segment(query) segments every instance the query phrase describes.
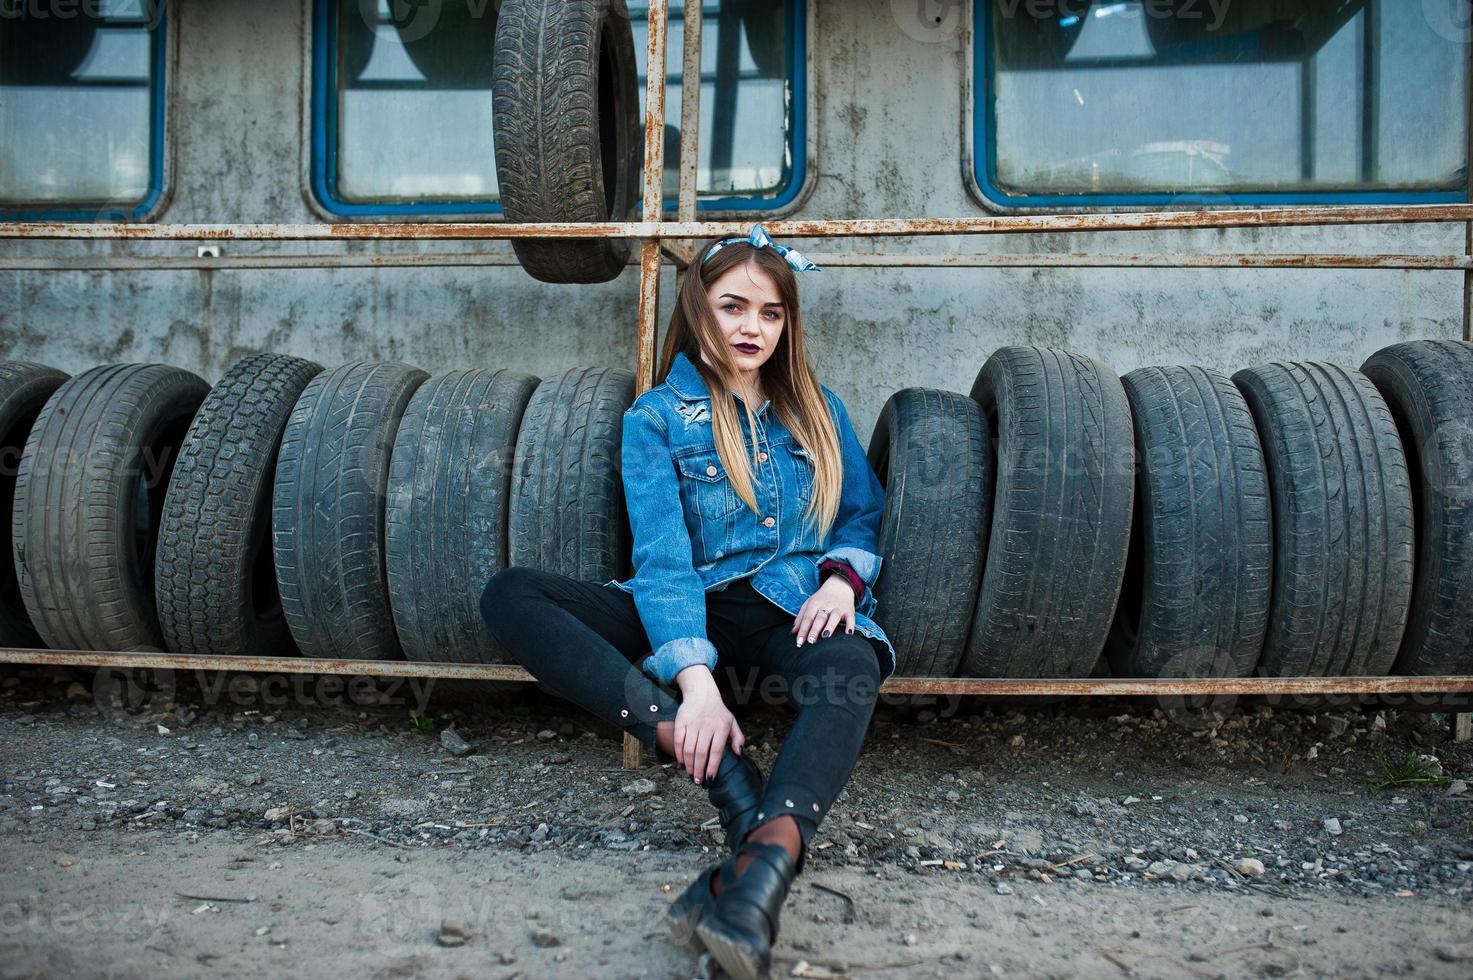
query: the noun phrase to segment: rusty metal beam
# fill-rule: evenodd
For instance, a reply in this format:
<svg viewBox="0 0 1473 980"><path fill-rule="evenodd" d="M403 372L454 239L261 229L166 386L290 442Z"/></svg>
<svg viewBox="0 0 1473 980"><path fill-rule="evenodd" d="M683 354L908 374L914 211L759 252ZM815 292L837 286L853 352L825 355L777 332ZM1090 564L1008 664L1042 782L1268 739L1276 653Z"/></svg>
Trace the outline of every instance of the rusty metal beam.
<svg viewBox="0 0 1473 980"><path fill-rule="evenodd" d="M646 223L659 222L662 212L663 180L663 146L664 142L666 62L668 19L668 0L650 0L648 7L648 33L644 138L643 199L643 218Z"/></svg>
<svg viewBox="0 0 1473 980"><path fill-rule="evenodd" d="M658 312L661 241L658 233L663 215L664 138L666 59L668 20L668 0L649 0L647 19L648 35L644 137L642 218L657 231L641 240L638 316L636 344L636 393L640 394L653 386L655 344ZM637 769L640 763L641 744L626 732L623 741L623 765L625 769Z"/></svg>
<svg viewBox="0 0 1473 980"><path fill-rule="evenodd" d="M700 108L701 102L701 56L704 0L684 0L683 13L683 30L679 177L677 203L677 220L684 222L694 221L696 214Z"/></svg>
<svg viewBox="0 0 1473 980"><path fill-rule="evenodd" d="M774 237L858 237L1067 233L1304 226L1335 226L1473 221L1473 203L1440 205L1301 207L1155 212L983 216L942 218L782 219L763 224ZM549 223L471 222L338 223L334 224L166 224L78 222L0 223L0 239L189 240L500 240L518 238L698 238L739 235L750 229L750 221L662 221L649 219L638 222ZM662 121L658 132L646 135L646 152L662 163ZM645 197L648 205L654 176L646 174ZM663 79L657 76L651 87L663 95ZM663 32L652 32L652 44L656 34L663 50Z"/></svg>
<svg viewBox="0 0 1473 980"><path fill-rule="evenodd" d="M881 687L883 693L926 694L1112 696L1300 694L1473 694L1473 676L1458 676L1179 678L1152 679L1124 678L1051 679L1047 678L891 677ZM108 653L92 651L0 648L0 664L78 667L135 668L389 677L516 682L531 682L535 679L521 666L285 657L223 657L141 652Z"/></svg>
<svg viewBox="0 0 1473 980"><path fill-rule="evenodd" d="M1017 268L1153 268L1291 269L1322 268L1444 270L1473 270L1473 254L1301 253L1151 253L1129 254L1073 253L922 253L804 252L816 264L826 267L938 267Z"/></svg>
<svg viewBox="0 0 1473 980"><path fill-rule="evenodd" d="M1473 255L1444 254L1326 253L1181 253L1111 254L1089 253L943 253L807 252L808 257L823 267L995 268L1142 268L1305 269L1318 268L1473 271ZM181 256L112 256L0 257L0 270L53 271L127 270L140 271L361 268L516 266L518 261L509 254L472 252L357 255L331 254L263 255L207 257ZM662 239L658 251L682 270L690 260L692 247Z"/></svg>
<svg viewBox="0 0 1473 980"><path fill-rule="evenodd" d="M651 0L648 9L648 33L642 211L645 225L655 230L641 241L638 317L636 345L636 394L642 393L653 386L655 344L659 298L660 236L663 196L666 40L668 27L668 0Z"/></svg>

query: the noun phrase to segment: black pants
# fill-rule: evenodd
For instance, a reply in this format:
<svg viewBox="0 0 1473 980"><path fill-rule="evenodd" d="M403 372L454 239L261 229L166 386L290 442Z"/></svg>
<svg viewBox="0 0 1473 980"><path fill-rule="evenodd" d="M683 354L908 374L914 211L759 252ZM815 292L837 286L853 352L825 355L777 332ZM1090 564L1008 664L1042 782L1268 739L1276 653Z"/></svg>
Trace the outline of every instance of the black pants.
<svg viewBox="0 0 1473 980"><path fill-rule="evenodd" d="M799 647L790 629L795 619L755 590L747 577L705 594L708 636L718 650L717 679L727 691L751 691L763 699L793 705L799 713L768 778L758 824L787 813L796 819L805 847L852 772L872 714L880 680L880 641L842 631ZM487 627L517 661L548 687L656 749L655 726L660 720L673 720L679 705L677 697L636 666L651 650L632 596L623 590L524 567L510 567L494 573L482 594L481 611ZM661 751L661 761L674 761Z"/></svg>

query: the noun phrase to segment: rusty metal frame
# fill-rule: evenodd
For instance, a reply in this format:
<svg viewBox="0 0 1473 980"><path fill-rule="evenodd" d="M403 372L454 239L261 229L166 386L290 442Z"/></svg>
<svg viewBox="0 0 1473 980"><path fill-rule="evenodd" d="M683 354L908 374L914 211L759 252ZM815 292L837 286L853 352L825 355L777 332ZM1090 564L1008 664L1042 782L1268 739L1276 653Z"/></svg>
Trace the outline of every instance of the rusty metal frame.
<svg viewBox="0 0 1473 980"><path fill-rule="evenodd" d="M1466 225L1464 254L1296 253L1043 254L808 252L820 265L857 267L1062 268L1340 268L1463 271L1465 284L1465 321L1473 320L1473 203L1468 204L1214 209L1168 212L1013 214L950 218L778 219L764 224L776 238L860 238L1042 234L1454 222ZM665 71L647 71L642 220L592 223L424 222L258 224L0 223L0 240L269 241L481 241L539 237L637 239L639 288L635 357L638 392L653 386L661 256L682 275L692 259L691 240L745 233L748 221L697 221L696 198L701 30L700 0L685 0L683 86L678 205L675 221L662 220ZM1424 677L1085 678L890 677L880 690L891 694L1130 696L1180 697L1226 695L1473 695L1473 675ZM150 652L111 652L0 648L0 664L241 671L528 682L535 678L518 666L254 657L208 657ZM461 252L372 255L253 255L216 258L165 256L0 257L0 269L125 269L449 266L511 264L505 253ZM648 65L665 65L669 0L649 3ZM639 743L625 736L625 765L638 765ZM1459 713L1455 732L1467 732L1467 715ZM1473 337L1473 322L1465 322L1465 336Z"/></svg>
<svg viewBox="0 0 1473 980"><path fill-rule="evenodd" d="M1352 695L1473 694L1473 677L1451 676L1174 678L1079 678L1069 679L976 677L942 678L902 676L889 677L880 688L881 693L917 695L937 694L1030 696L1047 695L1105 696L1302 695ZM233 657L142 652L112 652L0 648L0 664L70 667L83 666L120 670L130 669L243 672L488 681L534 683L536 678L520 666L508 664L473 664L288 657Z"/></svg>
<svg viewBox="0 0 1473 980"><path fill-rule="evenodd" d="M774 237L826 238L915 237L955 235L1009 235L1385 224L1462 223L1473 221L1473 203L1452 204L1309 206L1178 211L1000 215L982 215L946 218L853 218L831 219L785 218L763 223ZM653 210L643 220L571 223L479 222L148 224L121 222L38 222L0 223L0 239L48 240L335 241L506 240L516 238L629 238L662 241L740 234L750 229L750 220L661 220ZM663 166L663 146L647 143L647 151Z"/></svg>

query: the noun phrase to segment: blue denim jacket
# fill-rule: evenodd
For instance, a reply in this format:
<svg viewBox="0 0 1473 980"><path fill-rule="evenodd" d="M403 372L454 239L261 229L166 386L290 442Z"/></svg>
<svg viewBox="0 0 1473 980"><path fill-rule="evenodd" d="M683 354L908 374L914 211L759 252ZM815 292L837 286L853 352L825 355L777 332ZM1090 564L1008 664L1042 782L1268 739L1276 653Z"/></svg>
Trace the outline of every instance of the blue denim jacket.
<svg viewBox="0 0 1473 980"><path fill-rule="evenodd" d="M823 542L803 515L813 491L813 463L766 402L755 412L759 453L753 489L761 512L753 513L736 493L716 451L710 417L710 391L686 354L678 353L664 382L641 395L623 417L621 466L633 540L633 578L605 583L631 593L654 651L644 668L666 685L685 667L703 663L714 670L718 652L707 636L704 594L750 575L754 589L794 617L820 584L818 564L829 556L848 563L868 587L856 608L855 629L884 643L889 663L881 662L882 679L895 671L894 647L872 618L877 604L872 589L880 570L879 541L885 494L858 441L842 401L827 388L822 388L838 431L843 471L841 501L829 536Z"/></svg>

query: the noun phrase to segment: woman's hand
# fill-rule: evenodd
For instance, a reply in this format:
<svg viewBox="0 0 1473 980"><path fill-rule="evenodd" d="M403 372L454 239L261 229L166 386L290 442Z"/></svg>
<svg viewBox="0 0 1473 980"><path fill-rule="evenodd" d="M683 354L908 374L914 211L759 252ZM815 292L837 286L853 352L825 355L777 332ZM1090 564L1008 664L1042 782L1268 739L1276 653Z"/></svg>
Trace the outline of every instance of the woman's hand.
<svg viewBox="0 0 1473 980"><path fill-rule="evenodd" d="M715 776L728 740L739 755L746 740L732 714L727 708L711 673L703 665L682 670L675 679L683 695L674 721L673 744L677 761L699 785L705 785Z"/></svg>
<svg viewBox="0 0 1473 980"><path fill-rule="evenodd" d="M827 637L841 624L846 624L846 632L853 633L855 626L855 596L852 587L842 576L830 573L820 587L801 607L791 632L797 635L796 645L800 647L806 642L811 643L816 642L820 635Z"/></svg>

